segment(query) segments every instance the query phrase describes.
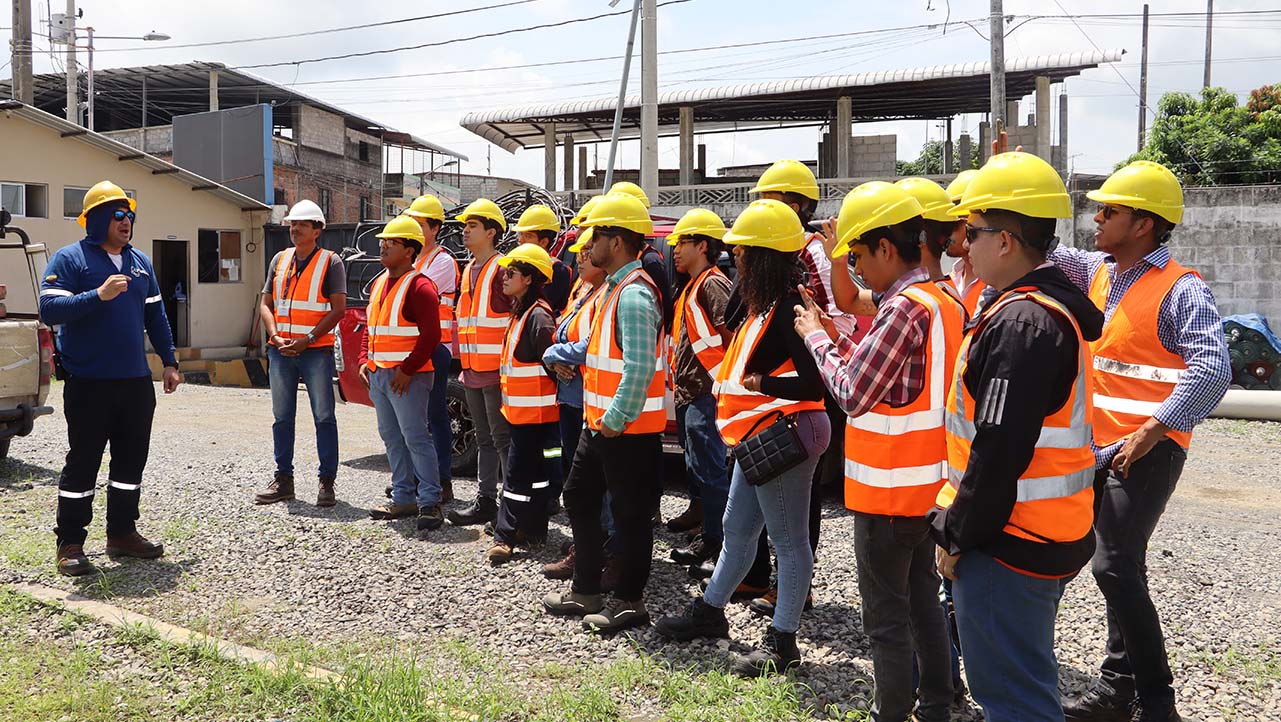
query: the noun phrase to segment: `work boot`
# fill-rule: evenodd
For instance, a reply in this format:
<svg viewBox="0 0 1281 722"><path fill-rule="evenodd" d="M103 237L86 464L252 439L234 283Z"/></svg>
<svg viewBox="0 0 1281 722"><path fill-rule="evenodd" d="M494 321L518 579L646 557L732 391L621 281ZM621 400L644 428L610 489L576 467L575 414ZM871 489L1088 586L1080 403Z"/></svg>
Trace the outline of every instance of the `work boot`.
<svg viewBox="0 0 1281 722"><path fill-rule="evenodd" d="M1129 722L1131 718L1131 707L1136 698L1117 694L1100 682L1096 682L1083 694L1064 703L1063 710L1066 722Z"/></svg>
<svg viewBox="0 0 1281 722"><path fill-rule="evenodd" d="M271 504L282 501L295 500L293 475L281 472L277 472L273 480L266 490L255 495L254 502L259 505Z"/></svg>
<svg viewBox="0 0 1281 722"><path fill-rule="evenodd" d="M691 499L687 508L684 512L668 521L666 525L668 530L675 533L685 532L702 525L702 504L701 500L695 499Z"/></svg>
<svg viewBox="0 0 1281 722"><path fill-rule="evenodd" d="M505 543L496 541L491 547L486 554L487 561L493 566L498 566L508 561L513 557L514 553L513 547Z"/></svg>
<svg viewBox="0 0 1281 722"><path fill-rule="evenodd" d="M752 600L749 604L749 608L754 612L765 617L773 617L778 597L778 591L777 587L771 587L765 594L758 598ZM810 611L813 607L813 601L812 592L806 594L805 603L803 607L803 611Z"/></svg>
<svg viewBox="0 0 1281 722"><path fill-rule="evenodd" d="M542 605L548 613L565 616L581 616L598 612L603 608L603 597L599 594L581 594L572 590L565 592L551 592L542 599Z"/></svg>
<svg viewBox="0 0 1281 722"><path fill-rule="evenodd" d="M455 500L452 480L441 480L441 499L440 503L445 504Z"/></svg>
<svg viewBox="0 0 1281 722"><path fill-rule="evenodd" d="M708 580L714 574L717 558L713 557L697 565L691 565L688 569L688 573L692 578L700 580Z"/></svg>
<svg viewBox="0 0 1281 722"><path fill-rule="evenodd" d="M770 625L764 636L760 647L746 655L735 655L733 667L737 674L747 677L758 677L792 671L800 665L801 657L796 641L796 634L782 632Z"/></svg>
<svg viewBox="0 0 1281 722"><path fill-rule="evenodd" d="M1176 710L1173 704L1155 706L1151 705L1144 705L1140 699L1136 698L1131 705L1129 722L1181 722L1182 719Z"/></svg>
<svg viewBox="0 0 1281 722"><path fill-rule="evenodd" d="M399 505L391 502L387 502L380 506L370 510L369 514L371 519L378 520L391 520L411 517L416 515L418 511L417 507L414 503Z"/></svg>
<svg viewBox="0 0 1281 722"><path fill-rule="evenodd" d="M83 545L77 544L58 545L56 552L56 566L59 574L71 577L79 576L96 571L96 567L88 560L83 551Z"/></svg>
<svg viewBox="0 0 1281 722"><path fill-rule="evenodd" d="M468 526L495 520L497 508L495 500L484 496L478 496L473 503L462 509L449 512L447 516L450 523L456 526Z"/></svg>
<svg viewBox="0 0 1281 722"><path fill-rule="evenodd" d="M418 531L432 531L442 528L444 521L444 517L440 505L436 505L428 507L419 507L417 513L416 527Z"/></svg>
<svg viewBox="0 0 1281 722"><path fill-rule="evenodd" d="M576 556L574 546L571 544L565 556L560 560L554 563L543 565L542 570L543 575L548 579L565 580L572 579L574 572Z"/></svg>
<svg viewBox="0 0 1281 722"><path fill-rule="evenodd" d="M393 486L389 484L385 487L384 491L385 497L389 499L392 498L393 492Z"/></svg>
<svg viewBox="0 0 1281 722"><path fill-rule="evenodd" d="M600 587L603 592L612 592L616 589L621 578L622 568L622 562L615 557L607 555L604 565L601 578Z"/></svg>
<svg viewBox="0 0 1281 722"><path fill-rule="evenodd" d="M334 487L335 479L331 477L320 476L318 480L318 486L319 486L316 503L316 507L332 507L336 505L336 499Z"/></svg>
<svg viewBox="0 0 1281 722"><path fill-rule="evenodd" d="M649 614L642 600L628 601L612 597L600 612L584 616L583 625L587 630L599 633L615 633L630 628L648 624L650 620Z"/></svg>
<svg viewBox="0 0 1281 722"><path fill-rule="evenodd" d="M681 615L662 617L654 623L655 630L662 635L678 641L686 641L700 637L725 638L729 637L729 626L723 610L707 604L701 597L694 600Z"/></svg>
<svg viewBox="0 0 1281 722"><path fill-rule="evenodd" d="M135 531L128 535L121 537L107 537L105 552L110 557L127 557L143 559L155 559L164 555L163 545L150 542Z"/></svg>
<svg viewBox="0 0 1281 722"><path fill-rule="evenodd" d="M669 556L675 562L687 565L698 565L719 555L720 545L705 535L699 534L689 546L674 549Z"/></svg>
<svg viewBox="0 0 1281 722"><path fill-rule="evenodd" d="M495 521L490 521L486 522L482 528L482 533L487 536L491 537L495 536Z"/></svg>
<svg viewBox="0 0 1281 722"><path fill-rule="evenodd" d="M762 596L768 593L769 589L765 587L760 587L744 583L740 583L731 594L731 600L736 602L753 600ZM710 579L700 581L699 586L702 593L706 593Z"/></svg>

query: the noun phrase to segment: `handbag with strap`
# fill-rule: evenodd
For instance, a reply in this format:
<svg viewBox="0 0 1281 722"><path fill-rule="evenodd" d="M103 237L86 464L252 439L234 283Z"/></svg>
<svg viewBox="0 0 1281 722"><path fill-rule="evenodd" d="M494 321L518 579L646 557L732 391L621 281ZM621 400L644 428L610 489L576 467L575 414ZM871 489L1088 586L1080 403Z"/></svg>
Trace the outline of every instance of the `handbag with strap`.
<svg viewBox="0 0 1281 722"><path fill-rule="evenodd" d="M769 482L803 462L808 455L797 430L796 415L784 415L778 410L765 415L752 426L745 439L731 450L731 454L750 486L759 486ZM753 431L763 422L776 413L779 418L759 433L752 435Z"/></svg>

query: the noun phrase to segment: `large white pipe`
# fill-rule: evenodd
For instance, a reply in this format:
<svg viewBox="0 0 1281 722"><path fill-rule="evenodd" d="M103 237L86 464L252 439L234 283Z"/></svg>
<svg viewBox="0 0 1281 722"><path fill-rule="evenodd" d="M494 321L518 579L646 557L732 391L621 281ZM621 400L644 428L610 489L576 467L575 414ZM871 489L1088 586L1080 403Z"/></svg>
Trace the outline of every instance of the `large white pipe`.
<svg viewBox="0 0 1281 722"><path fill-rule="evenodd" d="M1229 389L1221 402L1211 416L1219 418L1249 419L1281 421L1281 391L1261 390Z"/></svg>

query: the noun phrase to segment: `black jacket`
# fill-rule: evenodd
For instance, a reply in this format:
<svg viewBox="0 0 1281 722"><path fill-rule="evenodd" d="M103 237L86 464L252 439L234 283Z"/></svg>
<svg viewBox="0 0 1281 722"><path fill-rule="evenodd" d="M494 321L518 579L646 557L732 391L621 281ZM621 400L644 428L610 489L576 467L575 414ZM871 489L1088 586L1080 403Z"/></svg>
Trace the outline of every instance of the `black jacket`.
<svg viewBox="0 0 1281 722"><path fill-rule="evenodd" d="M968 365L962 381L973 398L979 399L994 381L1005 386L1005 403L986 418L976 420L976 432L968 463L953 504L947 509L935 508L929 516L936 542L953 555L979 549L1018 569L1047 576L1067 576L1080 570L1094 553L1093 532L1073 542L1054 544L1034 542L1002 532L1017 499L1017 482L1030 463L1045 418L1062 408L1069 398L1078 370L1079 347L1072 329L1064 318L1033 301L1018 301L1001 308L990 318L985 311L972 324L982 325L968 350ZM1104 321L1102 312L1055 265L1034 269L1009 288L1033 286L1065 306L1073 314L1087 342L1099 338Z"/></svg>

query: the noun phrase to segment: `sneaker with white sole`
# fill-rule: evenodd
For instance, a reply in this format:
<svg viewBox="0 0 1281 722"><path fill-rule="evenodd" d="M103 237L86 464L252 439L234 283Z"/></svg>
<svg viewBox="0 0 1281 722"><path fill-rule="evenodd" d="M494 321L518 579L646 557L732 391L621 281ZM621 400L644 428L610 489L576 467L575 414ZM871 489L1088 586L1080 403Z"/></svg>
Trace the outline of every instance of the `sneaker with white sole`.
<svg viewBox="0 0 1281 722"><path fill-rule="evenodd" d="M643 600L628 601L613 597L599 613L585 615L583 619L583 626L590 631L601 633L614 633L630 628L649 624L650 618Z"/></svg>

